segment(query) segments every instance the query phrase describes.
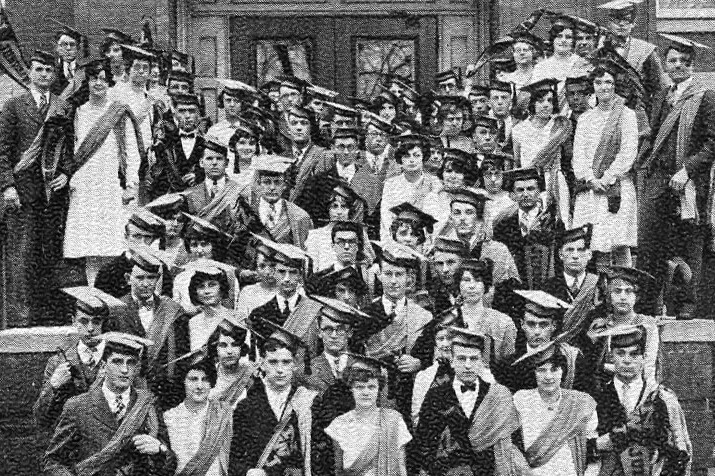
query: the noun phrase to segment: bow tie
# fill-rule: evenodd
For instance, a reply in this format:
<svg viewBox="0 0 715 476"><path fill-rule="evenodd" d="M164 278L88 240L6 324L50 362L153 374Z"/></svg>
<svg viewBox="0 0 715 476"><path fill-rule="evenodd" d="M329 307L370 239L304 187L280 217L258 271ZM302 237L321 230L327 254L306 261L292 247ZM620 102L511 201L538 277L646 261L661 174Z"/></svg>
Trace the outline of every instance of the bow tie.
<svg viewBox="0 0 715 476"><path fill-rule="evenodd" d="M184 132L180 133L180 138L188 138L195 139L196 137L196 132L186 133L182 133Z"/></svg>
<svg viewBox="0 0 715 476"><path fill-rule="evenodd" d="M466 383L465 383L461 385L461 392L464 393L468 391L474 392L475 390L476 392L476 383L470 383L472 384Z"/></svg>

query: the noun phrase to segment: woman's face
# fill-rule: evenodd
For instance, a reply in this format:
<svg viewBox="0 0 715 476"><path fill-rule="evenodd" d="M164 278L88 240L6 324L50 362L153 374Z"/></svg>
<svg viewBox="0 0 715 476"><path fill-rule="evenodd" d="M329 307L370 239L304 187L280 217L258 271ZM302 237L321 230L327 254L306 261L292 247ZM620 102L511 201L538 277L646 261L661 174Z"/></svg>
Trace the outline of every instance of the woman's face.
<svg viewBox="0 0 715 476"><path fill-rule="evenodd" d="M197 298L202 305L209 306L213 306L219 304L221 300L221 287L218 280L210 279L200 283L197 287Z"/></svg>
<svg viewBox="0 0 715 476"><path fill-rule="evenodd" d="M553 40L553 48L555 54L565 53L569 53L573 51L574 43L574 35L573 30L569 28L564 28Z"/></svg>
<svg viewBox="0 0 715 476"><path fill-rule="evenodd" d="M465 177L463 173L457 171L453 168L451 163L446 163L443 173L443 181L444 187L446 191L453 191L461 188L465 186L464 181Z"/></svg>
<svg viewBox="0 0 715 476"><path fill-rule="evenodd" d="M237 365L241 356L242 342L234 340L234 337L219 334L219 339L217 345L217 355L219 364L225 367L231 367Z"/></svg>
<svg viewBox="0 0 715 476"><path fill-rule="evenodd" d="M349 217L350 210L344 197L340 196L335 196L331 201L329 205L329 215L330 221L348 221Z"/></svg>
<svg viewBox="0 0 715 476"><path fill-rule="evenodd" d="M394 105L390 103L384 103L381 108L379 112L379 116L389 122L393 121L396 116L396 109Z"/></svg>
<svg viewBox="0 0 715 476"><path fill-rule="evenodd" d="M213 247L211 242L207 240L201 239L191 239L190 242L190 258L194 260L201 258L211 259L213 254L212 251Z"/></svg>
<svg viewBox="0 0 715 476"><path fill-rule="evenodd" d="M536 376L537 387L543 392L550 394L556 393L560 387L563 374L563 369L550 362L548 362L536 368L535 372Z"/></svg>
<svg viewBox="0 0 715 476"><path fill-rule="evenodd" d="M90 76L89 81L89 87L91 96L96 98L101 99L105 98L108 90L109 85L107 80L105 71L101 71L95 76Z"/></svg>
<svg viewBox="0 0 715 476"><path fill-rule="evenodd" d="M407 152L402 158L402 163L403 171L408 172L417 173L422 172L423 168L423 161L424 157L421 147L416 146L407 151Z"/></svg>
<svg viewBox="0 0 715 476"><path fill-rule="evenodd" d="M234 147L234 151L237 157L241 160L245 162L249 162L256 154L256 143L254 139L249 138L245 137L240 137L236 142Z"/></svg>
<svg viewBox="0 0 715 476"><path fill-rule="evenodd" d="M466 302L474 304L481 302L485 291L484 283L479 279L475 278L470 271L465 271L462 276L460 283L460 293Z"/></svg>
<svg viewBox="0 0 715 476"><path fill-rule="evenodd" d="M543 97L535 102L534 112L534 116L538 118L548 119L552 116L554 112L553 99L553 92L549 92Z"/></svg>
<svg viewBox="0 0 715 476"><path fill-rule="evenodd" d="M377 399L379 392L379 383L377 378L372 378L365 382L354 382L352 386L352 391L356 406L362 408L370 408L377 405Z"/></svg>
<svg viewBox="0 0 715 476"><path fill-rule="evenodd" d="M394 240L398 243L407 246L413 249L416 249L418 245L418 238L411 224L403 222L399 226L395 232Z"/></svg>
<svg viewBox="0 0 715 476"><path fill-rule="evenodd" d="M496 194L502 192L503 178L503 171L500 169L494 167L490 167L484 172L483 176L485 189L491 194Z"/></svg>
<svg viewBox="0 0 715 476"><path fill-rule="evenodd" d="M612 100L615 94L615 80L613 76L609 73L605 73L600 77L594 79L594 91L596 96L599 101L608 101Z"/></svg>

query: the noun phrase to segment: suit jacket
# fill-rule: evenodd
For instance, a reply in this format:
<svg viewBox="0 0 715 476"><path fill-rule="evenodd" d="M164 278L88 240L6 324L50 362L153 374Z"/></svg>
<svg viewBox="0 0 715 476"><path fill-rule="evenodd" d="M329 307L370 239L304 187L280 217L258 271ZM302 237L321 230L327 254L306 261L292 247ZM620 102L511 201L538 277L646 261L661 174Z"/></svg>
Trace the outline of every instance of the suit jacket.
<svg viewBox="0 0 715 476"><path fill-rule="evenodd" d="M302 192L308 178L314 175L326 172L333 166L334 158L333 153L324 148L311 143L300 162L295 162L289 170L289 180L291 188L288 199L294 203Z"/></svg>
<svg viewBox="0 0 715 476"><path fill-rule="evenodd" d="M115 258L100 269L95 280L95 287L119 299L130 293L130 287L124 274L131 273L133 266L126 253L123 254ZM172 296L173 280L165 264L163 269L162 295Z"/></svg>
<svg viewBox="0 0 715 476"><path fill-rule="evenodd" d="M211 196L209 191L206 186L205 182L201 182L186 190L186 196L188 207L188 213L195 215L207 205L211 202ZM227 178L224 186L237 185L235 181Z"/></svg>
<svg viewBox="0 0 715 476"><path fill-rule="evenodd" d="M114 435L120 424L113 415L100 386L88 392L72 398L66 403L52 439L43 459L44 474L51 476L70 476L76 474L74 466L81 461L101 451ZM176 457L172 451L155 455L140 455L130 443L118 455L107 470L97 476L115 476L117 469L130 462L134 464L131 476L166 476L173 475L176 465ZM168 434L161 413L154 408L159 424L157 438L168 447L169 443ZM132 388L127 413L131 410L137 399L137 391ZM149 434L148 426L146 421L137 434Z"/></svg>
<svg viewBox="0 0 715 476"><path fill-rule="evenodd" d="M69 78L65 76L64 65L62 59L58 58L55 64L55 79L50 87L50 92L58 96L61 94L69 83Z"/></svg>
<svg viewBox="0 0 715 476"><path fill-rule="evenodd" d="M179 137L176 137L168 147L173 154L174 165L172 166L170 158L170 154L165 152L157 155L156 161L151 170L152 183L151 188L151 196L155 198L167 193L184 191L188 188L187 184L183 182L182 177L189 173L194 173L196 177L195 183L201 183L205 178L204 170L200 167L199 162L203 155L205 147L203 135L197 133L194 147L189 157L186 157Z"/></svg>
<svg viewBox="0 0 715 476"><path fill-rule="evenodd" d="M284 199L284 204L291 231L293 243L294 245L304 249L308 233L310 229L314 228L313 222L308 214L301 208L290 201ZM252 201L252 206L255 213L260 217L259 208L259 198L254 194Z"/></svg>
<svg viewBox="0 0 715 476"><path fill-rule="evenodd" d="M545 281L542 286L542 290L566 302L571 303L574 301L577 296L581 295L587 281L599 279L597 275L587 272L584 283L579 290L579 293L575 296L572 295L570 289L567 285L563 272L559 272Z"/></svg>

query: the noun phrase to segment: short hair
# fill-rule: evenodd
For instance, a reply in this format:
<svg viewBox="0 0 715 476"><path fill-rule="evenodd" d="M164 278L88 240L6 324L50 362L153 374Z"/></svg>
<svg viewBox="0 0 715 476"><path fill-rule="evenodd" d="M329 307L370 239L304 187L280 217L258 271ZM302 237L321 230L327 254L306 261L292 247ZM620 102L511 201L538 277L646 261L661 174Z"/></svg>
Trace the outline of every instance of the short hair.
<svg viewBox="0 0 715 476"><path fill-rule="evenodd" d="M212 362L208 359L200 359L200 360L192 362L187 366L182 374L181 382L184 382L186 378L191 370L195 370L204 372L208 379L212 388L215 386L217 381L217 372L216 368Z"/></svg>
<svg viewBox="0 0 715 476"><path fill-rule="evenodd" d="M221 336L230 337L236 342L240 344L240 356L248 355L250 350L246 342L247 331L241 328L232 326L230 332L220 325L210 337L208 342L209 360L213 362L217 360L217 349L219 340Z"/></svg>
<svg viewBox="0 0 715 476"><path fill-rule="evenodd" d="M364 259L364 237L360 225L354 222L347 221L334 222L331 232L331 243L334 243L336 234L339 232L353 232L356 234L358 250L356 260L359 262Z"/></svg>
<svg viewBox="0 0 715 476"><path fill-rule="evenodd" d="M551 89L546 90L538 90L531 94L529 100L528 109L529 115L533 116L535 113L536 103L543 100L548 94L552 94L552 98L551 100L553 108L553 113L557 113L559 111L558 98L556 93Z"/></svg>
<svg viewBox="0 0 715 476"><path fill-rule="evenodd" d="M350 366L345 373L345 381L350 389L355 383L362 382L367 382L372 379L377 379L378 381L379 389L382 390L386 384L386 380L380 370L367 368L358 366Z"/></svg>
<svg viewBox="0 0 715 476"><path fill-rule="evenodd" d="M421 244L425 243L426 239L425 230L418 221L410 219L401 218L397 218L393 220L390 226L390 235L395 241L397 232L402 225L406 225L410 227L412 232L417 238L417 243Z"/></svg>
<svg viewBox="0 0 715 476"><path fill-rule="evenodd" d="M337 197L342 197L345 202L350 212L354 212L354 208L356 203L356 198L347 198L343 195L337 191L333 190L330 194L328 202L328 210L331 205Z"/></svg>
<svg viewBox="0 0 715 476"><path fill-rule="evenodd" d="M666 48L664 52L664 58L667 57L669 51L672 50L679 52L682 54L687 55L688 59L686 65L690 66L696 58L696 52L693 47L671 43Z"/></svg>
<svg viewBox="0 0 715 476"><path fill-rule="evenodd" d="M112 73L110 65L106 65L106 67L99 65L92 67L85 67L85 77L84 81L88 86L90 78L97 78L101 72L101 71L105 71L105 77L109 87L111 87L115 85L114 77Z"/></svg>
<svg viewBox="0 0 715 476"><path fill-rule="evenodd" d="M468 272L476 279L480 280L484 284L485 290L485 294L489 291L492 286L493 280L491 271L488 266L487 269L482 273L477 272L473 267L464 266L464 263L458 267L455 273L454 280L454 284L458 287L465 273Z"/></svg>
<svg viewBox="0 0 715 476"><path fill-rule="evenodd" d="M402 164L402 159L407 155L409 151L415 148L420 148L422 152L423 156L423 162L430 157L430 147L427 141L419 142L407 141L400 144L397 148L394 155L395 160L398 164Z"/></svg>
<svg viewBox="0 0 715 476"><path fill-rule="evenodd" d="M108 53L110 49L113 44L120 45L120 41L119 43L116 39L109 37L103 40L100 45L100 52L102 56L106 56Z"/></svg>
<svg viewBox="0 0 715 476"><path fill-rule="evenodd" d="M287 349L294 358L296 354L296 349L291 346L282 340L272 337L268 337L264 342L260 352L261 356L264 357L270 352L274 352L281 349Z"/></svg>
<svg viewBox="0 0 715 476"><path fill-rule="evenodd" d="M229 283L225 272L217 277L211 276L197 271L191 278L188 291L189 291L190 302L195 305L199 305L200 303L198 299L198 287L205 282L212 280L216 280L219 281L221 298L224 299L228 297L229 289Z"/></svg>
<svg viewBox="0 0 715 476"><path fill-rule="evenodd" d="M440 168L438 171L438 177L443 180L444 171L449 167L456 172L464 175L464 185L468 187L473 186L480 179L480 175L474 168L466 166L462 166L458 160L451 158L444 158Z"/></svg>
<svg viewBox="0 0 715 476"><path fill-rule="evenodd" d="M557 23L557 24L552 25L549 31L549 45L552 46L555 38L563 31L567 29L571 30L573 34L572 43L572 47L575 46L576 38L575 31L576 33L576 28L570 25L566 25Z"/></svg>
<svg viewBox="0 0 715 476"><path fill-rule="evenodd" d="M251 140L255 142L255 150L256 154L260 153L260 141L257 136L255 136L245 131L239 129L234 132L229 142L229 149L233 152L235 152L235 147L239 139L247 139Z"/></svg>
<svg viewBox="0 0 715 476"><path fill-rule="evenodd" d="M561 368L563 372L562 379L565 378L568 371L568 362L566 356L559 350L555 350L553 354L548 358L539 362L534 362L532 365L534 372L539 367L546 364L550 364L557 368Z"/></svg>

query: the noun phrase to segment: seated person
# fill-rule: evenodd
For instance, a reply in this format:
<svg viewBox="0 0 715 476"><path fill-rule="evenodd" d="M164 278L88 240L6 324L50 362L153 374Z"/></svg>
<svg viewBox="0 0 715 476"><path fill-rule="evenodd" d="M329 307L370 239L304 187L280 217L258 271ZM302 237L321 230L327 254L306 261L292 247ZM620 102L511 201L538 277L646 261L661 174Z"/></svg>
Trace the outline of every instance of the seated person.
<svg viewBox="0 0 715 476"><path fill-rule="evenodd" d="M215 331L223 320L231 317L232 311L221 303L227 296L229 289L226 273L217 267L207 266L195 270L189 285L189 295L192 303L200 309L199 313L191 318L188 325L191 346L191 350L197 349L208 343L210 337Z"/></svg>
<svg viewBox="0 0 715 476"><path fill-rule="evenodd" d="M247 343L247 329L244 323L227 316L219 323L218 327L211 336L208 343L208 352L209 360L214 362L217 375L216 383L210 392L209 398L222 401L233 409L246 395L246 389L252 384L252 378L257 370L256 366L246 358L250 348Z"/></svg>

